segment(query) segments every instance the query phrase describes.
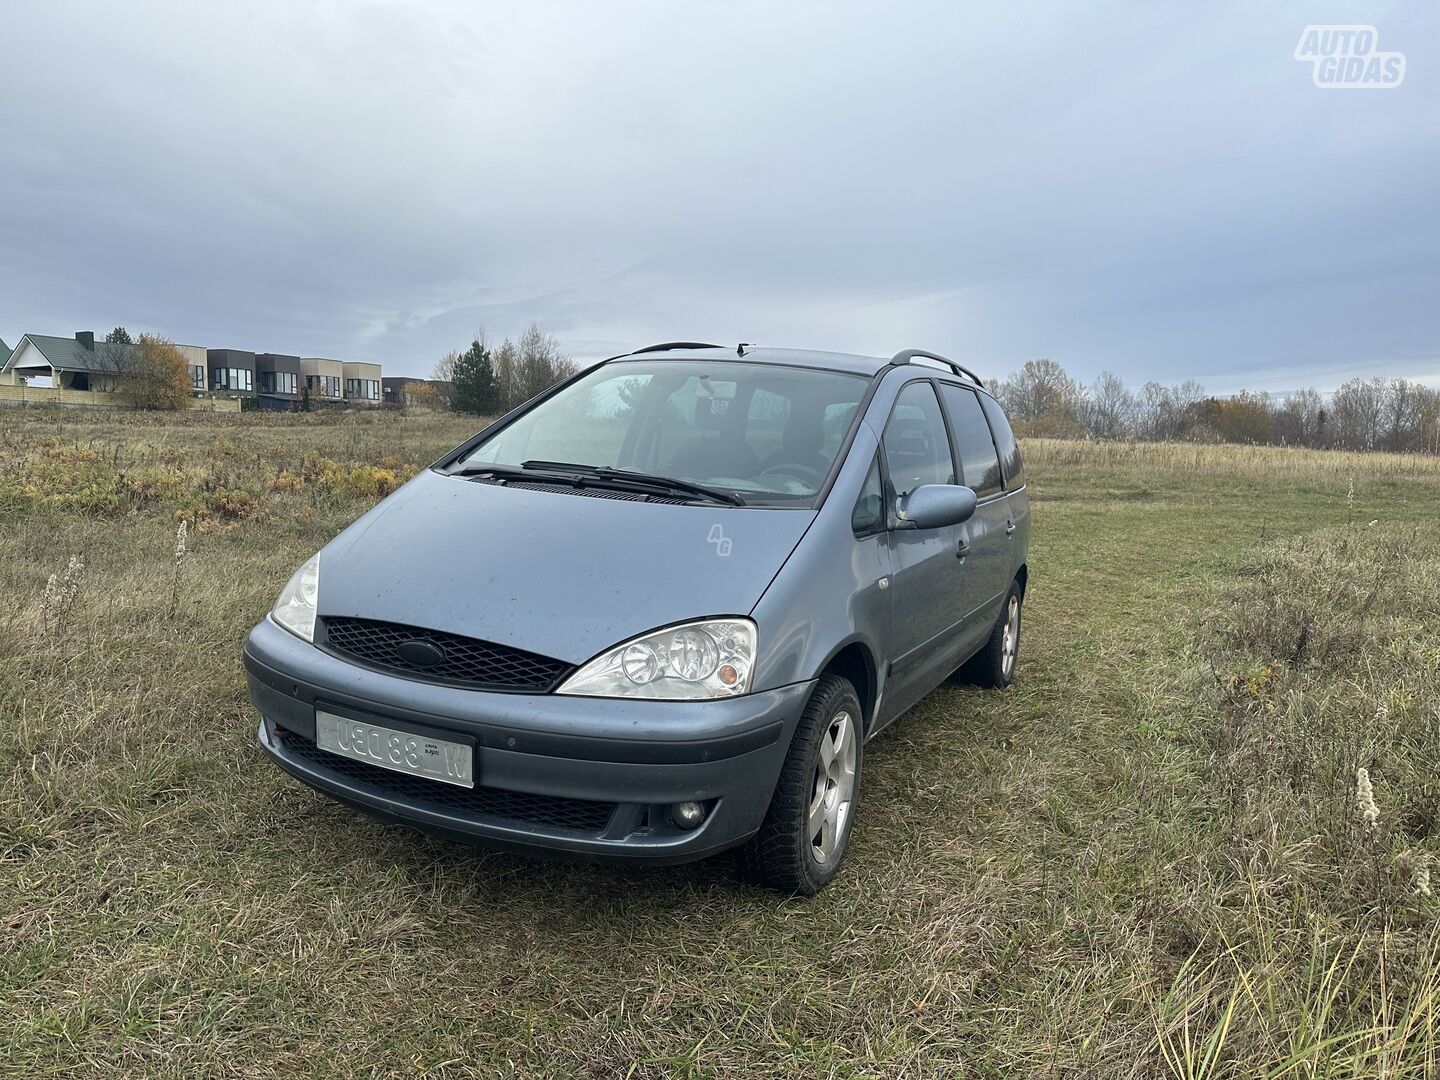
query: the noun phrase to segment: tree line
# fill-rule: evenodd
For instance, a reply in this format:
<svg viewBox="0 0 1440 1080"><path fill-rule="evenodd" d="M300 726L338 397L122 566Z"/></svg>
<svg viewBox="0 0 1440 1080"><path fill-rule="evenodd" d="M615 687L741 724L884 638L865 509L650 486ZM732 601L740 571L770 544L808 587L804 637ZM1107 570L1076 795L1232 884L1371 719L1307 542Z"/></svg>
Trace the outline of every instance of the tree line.
<svg viewBox="0 0 1440 1080"><path fill-rule="evenodd" d="M1195 379L1168 386L1152 380L1135 392L1111 372L1103 372L1088 387L1070 377L1059 363L1046 359L1032 360L993 388L1018 432L1034 437L1208 441L1350 449L1440 453L1440 391L1407 379L1357 378L1346 382L1327 398L1312 387L1281 395L1246 391L1226 397L1209 395Z"/></svg>
<svg viewBox="0 0 1440 1080"><path fill-rule="evenodd" d="M556 339L532 323L515 343L507 337L497 346L491 346L483 327L478 330L467 349L448 353L437 363L433 375L441 401L454 411L482 415L494 415L505 412L576 373L578 365L562 352Z"/></svg>

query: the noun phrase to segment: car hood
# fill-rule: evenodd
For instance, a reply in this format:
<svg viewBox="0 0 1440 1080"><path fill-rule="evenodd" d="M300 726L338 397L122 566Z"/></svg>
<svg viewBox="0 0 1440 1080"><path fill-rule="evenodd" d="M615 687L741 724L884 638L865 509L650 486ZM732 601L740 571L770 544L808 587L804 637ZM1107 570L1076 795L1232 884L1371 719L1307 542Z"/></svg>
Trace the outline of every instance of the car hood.
<svg viewBox="0 0 1440 1080"><path fill-rule="evenodd" d="M654 504L475 482L426 470L344 531L321 552L319 615L362 617L426 627L500 643L577 664L626 639L664 625L704 616L748 614L816 515L809 510Z"/></svg>

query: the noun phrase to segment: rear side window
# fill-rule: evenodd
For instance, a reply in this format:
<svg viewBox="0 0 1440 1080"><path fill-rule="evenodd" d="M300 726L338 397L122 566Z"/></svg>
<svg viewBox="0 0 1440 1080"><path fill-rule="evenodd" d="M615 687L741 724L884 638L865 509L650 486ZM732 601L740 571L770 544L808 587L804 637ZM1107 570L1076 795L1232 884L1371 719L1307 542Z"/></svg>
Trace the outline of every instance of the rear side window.
<svg viewBox="0 0 1440 1080"><path fill-rule="evenodd" d="M982 497L1000 492L1002 488L1002 479L999 457L989 426L976 393L968 388L942 382L942 392L949 413L954 440L961 467L962 481Z"/></svg>
<svg viewBox="0 0 1440 1080"><path fill-rule="evenodd" d="M1003 469L1005 485L1009 490L1014 490L1024 485L1025 481L1022 460L1017 441L1001 407L987 394L978 395L990 424Z"/></svg>
<svg viewBox="0 0 1440 1080"><path fill-rule="evenodd" d="M931 384L927 380L908 383L901 391L886 426L883 442L889 474L897 496L902 496L924 484L955 484L954 464L942 412Z"/></svg>

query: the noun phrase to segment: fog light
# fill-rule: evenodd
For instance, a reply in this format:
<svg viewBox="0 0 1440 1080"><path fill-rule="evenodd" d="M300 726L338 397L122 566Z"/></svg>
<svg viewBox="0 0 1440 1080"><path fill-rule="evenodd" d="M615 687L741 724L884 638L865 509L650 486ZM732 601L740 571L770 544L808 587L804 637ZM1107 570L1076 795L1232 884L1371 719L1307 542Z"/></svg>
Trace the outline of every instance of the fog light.
<svg viewBox="0 0 1440 1080"><path fill-rule="evenodd" d="M681 827L688 830L698 827L703 821L707 812L705 806L698 802L689 801L675 804L671 808L672 819Z"/></svg>

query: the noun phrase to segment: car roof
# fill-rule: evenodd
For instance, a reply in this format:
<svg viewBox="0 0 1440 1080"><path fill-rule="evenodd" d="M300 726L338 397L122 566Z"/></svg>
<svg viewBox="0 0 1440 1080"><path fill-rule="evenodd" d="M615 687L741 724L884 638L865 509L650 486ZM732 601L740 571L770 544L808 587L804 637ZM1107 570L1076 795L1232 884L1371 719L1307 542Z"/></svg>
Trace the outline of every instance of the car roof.
<svg viewBox="0 0 1440 1080"><path fill-rule="evenodd" d="M890 364L889 358L837 352L745 345L742 356L737 347L703 346L686 343L672 343L667 346L654 346L609 358L614 361L658 358L667 360L712 362L721 360L806 367L852 373L872 377Z"/></svg>

